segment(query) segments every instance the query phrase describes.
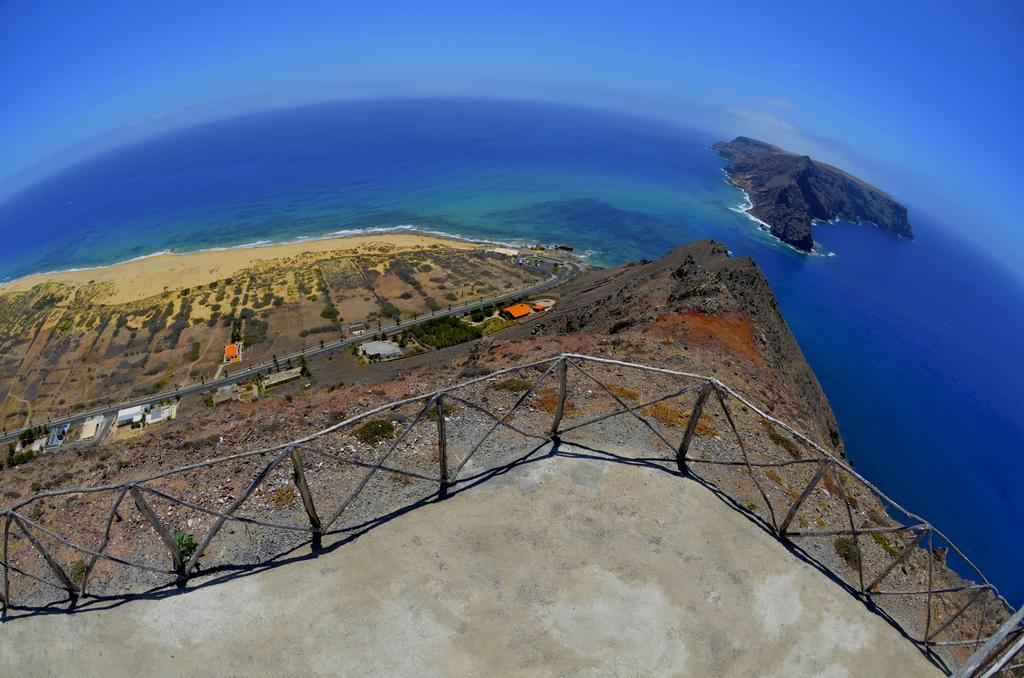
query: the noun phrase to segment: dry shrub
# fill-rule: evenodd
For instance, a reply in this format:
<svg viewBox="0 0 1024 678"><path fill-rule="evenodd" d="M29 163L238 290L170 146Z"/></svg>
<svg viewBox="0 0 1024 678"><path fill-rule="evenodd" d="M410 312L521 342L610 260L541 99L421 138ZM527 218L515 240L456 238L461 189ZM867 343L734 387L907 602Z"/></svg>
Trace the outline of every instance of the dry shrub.
<svg viewBox="0 0 1024 678"><path fill-rule="evenodd" d="M826 472L823 477L822 481L825 487L830 494L837 497L841 496L839 486L835 479L834 474L830 472Z"/></svg>
<svg viewBox="0 0 1024 678"><path fill-rule="evenodd" d="M443 407L446 419L451 417L458 413L461 409L461 405L455 401L450 399L446 399L443 404ZM437 421L438 413L436 405L430 407L422 418L429 421Z"/></svg>
<svg viewBox="0 0 1024 678"><path fill-rule="evenodd" d="M823 481L827 490L838 498L842 498L844 494L852 509L859 509L859 503L856 497L852 495L847 486L848 476L840 472L838 484L835 479L835 474L830 472L825 474Z"/></svg>
<svg viewBox="0 0 1024 678"><path fill-rule="evenodd" d="M802 459L802 453L798 444L789 437L778 432L768 419L761 419L761 422L769 438L773 443L782 448L794 459Z"/></svg>
<svg viewBox="0 0 1024 678"><path fill-rule="evenodd" d="M860 562L860 554L855 541L852 537L837 537L834 543L834 547L838 555L842 557L851 568L855 569L859 568Z"/></svg>
<svg viewBox="0 0 1024 678"><path fill-rule="evenodd" d="M656 419L662 423L669 426L685 426L688 419L688 414L679 409L663 403L656 403L643 408L641 412Z"/></svg>
<svg viewBox="0 0 1024 678"><path fill-rule="evenodd" d="M773 469L767 469L765 472L765 476L781 487L783 484L783 480L779 473Z"/></svg>
<svg viewBox="0 0 1024 678"><path fill-rule="evenodd" d="M653 417L663 424L671 426L685 427L689 419L689 413L664 403L656 403L640 409L641 413ZM704 423L702 417L698 422L695 430L695 434L700 437L714 437L715 433L713 429Z"/></svg>
<svg viewBox="0 0 1024 678"><path fill-rule="evenodd" d="M553 388L549 388L538 391L533 404L535 408L553 415L557 409L559 399L559 395L557 390ZM563 410L564 416L571 417L577 415L579 411L577 407L573 401L566 399Z"/></svg>
<svg viewBox="0 0 1024 678"><path fill-rule="evenodd" d="M617 397L623 400L627 400L634 401L639 399L639 395L636 391L623 387L612 385L608 387L609 391Z"/></svg>
<svg viewBox="0 0 1024 678"><path fill-rule="evenodd" d="M869 506L867 510L867 514L870 520L876 525L882 527L889 526L891 522L888 516L883 508L876 506Z"/></svg>
<svg viewBox="0 0 1024 678"><path fill-rule="evenodd" d="M490 387L495 390L502 390L512 392L527 392L531 387L533 382L518 378L507 378L507 379L491 384Z"/></svg>
<svg viewBox="0 0 1024 678"><path fill-rule="evenodd" d="M397 486L402 487L409 485L411 481L410 477L405 475L396 473L392 473L391 478L392 482Z"/></svg>
<svg viewBox="0 0 1024 678"><path fill-rule="evenodd" d="M283 485L278 487L271 493L269 501L272 506L278 509L281 509L295 505L296 493L294 489L291 485Z"/></svg>

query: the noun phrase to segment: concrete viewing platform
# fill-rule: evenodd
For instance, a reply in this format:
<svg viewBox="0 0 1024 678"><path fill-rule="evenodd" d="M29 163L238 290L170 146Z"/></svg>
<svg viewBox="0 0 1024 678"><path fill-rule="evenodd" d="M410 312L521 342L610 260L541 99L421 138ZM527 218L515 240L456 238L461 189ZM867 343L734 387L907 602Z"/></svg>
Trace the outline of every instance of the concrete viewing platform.
<svg viewBox="0 0 1024 678"><path fill-rule="evenodd" d="M73 613L44 614L13 620L0 627L0 675L283 675L418 676L517 675L928 676L940 673L893 627L699 483L642 465L558 456L522 464L473 488L399 516L333 551L205 587L201 580L187 592ZM575 450L563 443L563 455Z"/></svg>

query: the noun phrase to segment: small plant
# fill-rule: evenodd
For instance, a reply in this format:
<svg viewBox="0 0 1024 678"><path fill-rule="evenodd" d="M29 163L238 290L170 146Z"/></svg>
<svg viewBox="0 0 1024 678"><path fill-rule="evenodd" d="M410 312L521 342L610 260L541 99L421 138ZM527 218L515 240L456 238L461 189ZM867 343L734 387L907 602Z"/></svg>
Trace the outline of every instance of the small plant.
<svg viewBox="0 0 1024 678"><path fill-rule="evenodd" d="M792 458L797 460L802 458L802 453L797 443L790 438L779 433L768 419L761 419L761 422L769 438L772 442L785 450Z"/></svg>
<svg viewBox="0 0 1024 678"><path fill-rule="evenodd" d="M860 567L860 554L856 544L852 537L838 537L834 543L834 547L838 555L843 558L850 567L856 569Z"/></svg>
<svg viewBox="0 0 1024 678"><path fill-rule="evenodd" d="M176 531L173 536L176 543L182 555L182 558L186 561L192 557L198 547L198 545L192 534L184 531Z"/></svg>
<svg viewBox="0 0 1024 678"><path fill-rule="evenodd" d="M374 445L391 438L395 436L395 428L393 422L386 420L372 420L365 423L353 431L353 435L359 440L365 444Z"/></svg>
<svg viewBox="0 0 1024 678"><path fill-rule="evenodd" d="M558 391L553 388L548 388L540 391L536 394L536 398L533 404L536 408L553 415L557 410L559 395ZM566 399L563 408L563 416L570 417L576 416L580 411L573 401Z"/></svg>
<svg viewBox="0 0 1024 678"><path fill-rule="evenodd" d="M640 409L641 413L654 418L663 424L669 426L685 427L689 420L689 413L663 403L656 403ZM694 432L697 436L702 437L711 438L715 436L714 430L699 419Z"/></svg>
<svg viewBox="0 0 1024 678"><path fill-rule="evenodd" d="M532 383L526 380L517 378L509 378L502 381L491 384L491 389L500 390L511 392L526 392L531 388Z"/></svg>
<svg viewBox="0 0 1024 678"><path fill-rule="evenodd" d="M68 572L71 579L77 586L81 587L82 583L83 583L86 570L86 564L84 560L78 559L70 564Z"/></svg>
<svg viewBox="0 0 1024 678"><path fill-rule="evenodd" d="M459 406L454 402L449 400L444 402L443 407L446 419L449 418L459 411ZM436 406L432 406L427 410L423 416L424 419L430 421L438 421L438 411Z"/></svg>
<svg viewBox="0 0 1024 678"><path fill-rule="evenodd" d="M632 400L634 401L639 399L639 395L637 392L627 388L612 385L608 387L610 392L622 400Z"/></svg>
<svg viewBox="0 0 1024 678"><path fill-rule="evenodd" d="M278 487L271 493L269 501L276 508L281 509L295 505L296 493L294 489L291 485L283 485Z"/></svg>
<svg viewBox="0 0 1024 678"><path fill-rule="evenodd" d="M895 557L899 555L899 552L892 546L884 535L879 533L873 533L872 536L874 541L890 556Z"/></svg>

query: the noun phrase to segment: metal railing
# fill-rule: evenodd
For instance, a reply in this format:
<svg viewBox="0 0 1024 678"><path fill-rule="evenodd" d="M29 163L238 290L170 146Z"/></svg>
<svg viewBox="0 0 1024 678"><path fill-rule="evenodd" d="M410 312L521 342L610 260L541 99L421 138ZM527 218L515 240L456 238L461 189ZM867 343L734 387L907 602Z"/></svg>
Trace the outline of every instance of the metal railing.
<svg viewBox="0 0 1024 678"><path fill-rule="evenodd" d="M825 447L714 377L577 354L563 354L486 374L430 393L377 406L305 437L272 446L179 467L122 483L39 492L6 508L4 515L2 600L5 619L19 595L32 602L53 588L75 604L80 597L109 595L141 583L185 584L200 572L200 557L215 569L253 558L251 544L259 540L265 552L298 537L321 549L323 537L351 535L395 508L466 487L546 446L615 440L615 455L631 455L712 486L759 519L766 530L797 547L856 596L875 607L943 669L960 667L958 675L992 675L1021 669L1024 622L984 575L939 529L899 505ZM63 499L72 536L42 524L43 508ZM227 524L242 526L247 534L225 538ZM264 543L248 531L255 528L275 537ZM223 496L212 498L199 488L213 484ZM669 455L652 458L650 450L663 444ZM252 477L235 497L234 482ZM224 543L219 554L210 547L219 536Z"/></svg>

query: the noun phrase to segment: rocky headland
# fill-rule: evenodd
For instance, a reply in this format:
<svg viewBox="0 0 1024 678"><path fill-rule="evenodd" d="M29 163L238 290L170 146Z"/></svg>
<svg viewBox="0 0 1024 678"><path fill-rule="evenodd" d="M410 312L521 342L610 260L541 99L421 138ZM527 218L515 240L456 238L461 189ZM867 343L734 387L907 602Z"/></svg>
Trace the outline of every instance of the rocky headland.
<svg viewBox="0 0 1024 678"><path fill-rule="evenodd" d="M767 225L773 235L798 250L810 252L814 244L811 229L814 221L828 221L836 219L870 223L901 237L914 238L905 207L882 191L835 167L754 139L740 136L730 142L717 142L712 149L731 164L726 168L730 182L746 192L752 204L747 212Z"/></svg>

